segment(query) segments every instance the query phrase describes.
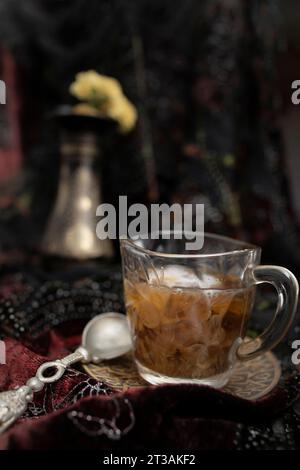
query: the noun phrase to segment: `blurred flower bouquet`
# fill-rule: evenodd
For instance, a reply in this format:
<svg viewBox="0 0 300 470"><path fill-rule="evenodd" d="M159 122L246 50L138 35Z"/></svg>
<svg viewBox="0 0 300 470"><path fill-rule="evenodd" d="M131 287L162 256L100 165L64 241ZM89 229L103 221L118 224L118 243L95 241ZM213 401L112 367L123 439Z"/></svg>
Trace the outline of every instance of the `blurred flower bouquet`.
<svg viewBox="0 0 300 470"><path fill-rule="evenodd" d="M93 116L113 119L118 123L119 131L123 133L128 133L134 128L137 118L137 112L134 106L123 93L122 87L116 79L103 75L98 74L95 70L89 70L91 71L81 72L76 75L75 80L70 86L70 93L81 102L74 106L73 110L76 114Z"/></svg>

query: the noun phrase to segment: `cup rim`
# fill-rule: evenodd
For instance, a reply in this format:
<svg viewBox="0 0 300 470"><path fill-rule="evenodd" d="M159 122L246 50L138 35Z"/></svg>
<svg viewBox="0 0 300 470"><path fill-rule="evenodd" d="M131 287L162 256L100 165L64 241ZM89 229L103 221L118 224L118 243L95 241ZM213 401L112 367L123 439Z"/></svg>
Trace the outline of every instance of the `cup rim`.
<svg viewBox="0 0 300 470"><path fill-rule="evenodd" d="M234 243L242 248L232 250L215 253L163 253L147 249L137 244L138 240L146 239L141 237L136 239L126 238L120 238L120 245L128 245L140 252L147 254L150 256L173 259L175 258L188 259L192 259L205 258L225 256L232 255L239 255L244 254L247 252L261 252L261 248L256 245L229 237L209 232L203 232L184 231L185 234L201 234L203 233L205 238L207 237L213 239L221 240L229 242ZM172 233L174 234L183 231L174 230L164 231L160 230L153 232L149 232L148 236L153 233L158 234L156 233L162 234L165 232Z"/></svg>

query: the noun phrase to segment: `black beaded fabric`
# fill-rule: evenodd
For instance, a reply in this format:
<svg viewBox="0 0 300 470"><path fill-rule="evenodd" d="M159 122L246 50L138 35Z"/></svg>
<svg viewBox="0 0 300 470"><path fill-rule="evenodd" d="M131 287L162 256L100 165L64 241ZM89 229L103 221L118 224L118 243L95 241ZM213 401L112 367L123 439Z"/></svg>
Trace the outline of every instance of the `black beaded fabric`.
<svg viewBox="0 0 300 470"><path fill-rule="evenodd" d="M300 374L293 370L285 371L285 376L281 380L281 385L284 387L289 405L284 413L272 420L258 425L246 425L242 423L238 423L236 433L234 440L234 446L236 450L300 450Z"/></svg>
<svg viewBox="0 0 300 470"><path fill-rule="evenodd" d="M23 270L12 270L2 273L0 285L0 292L5 294L0 302L0 337L9 336L18 339L34 339L53 328L71 320L87 320L102 312L112 311L125 312L122 291L122 277L120 265L111 265L100 269L71 271L67 274L53 273L47 276L41 270L34 273ZM275 352L281 359L283 374L281 380L289 405L285 412L271 421L253 425L238 423L233 447L237 450L269 450L300 449L300 373L291 365L290 358L292 350L290 346L291 341L299 336L300 329L296 323L285 343ZM261 329L259 318L267 316L265 311L264 315L254 316L251 326L252 331Z"/></svg>
<svg viewBox="0 0 300 470"><path fill-rule="evenodd" d="M121 312L125 311L122 299L122 280L120 266L111 266L109 270L105 269L80 272L74 275L60 275L56 276L52 274L51 279L46 279L38 273L34 275L19 272L7 275L5 280L11 293L0 300L0 335L6 335L18 339L24 337L34 338L67 321L78 320L88 320L99 313L111 311Z"/></svg>

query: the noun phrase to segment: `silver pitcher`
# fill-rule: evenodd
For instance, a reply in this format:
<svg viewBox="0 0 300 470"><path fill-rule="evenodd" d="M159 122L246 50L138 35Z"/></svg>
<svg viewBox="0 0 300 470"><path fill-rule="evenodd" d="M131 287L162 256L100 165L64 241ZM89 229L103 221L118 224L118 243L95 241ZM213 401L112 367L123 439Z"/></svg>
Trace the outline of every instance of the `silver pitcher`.
<svg viewBox="0 0 300 470"><path fill-rule="evenodd" d="M96 208L102 202L101 177L99 170L99 159L103 158L101 146L97 133L87 129L63 129L60 148L62 161L57 195L53 210L48 221L41 246L42 254L81 261L96 258L113 256L113 245L109 239L101 240L96 236ZM76 117L70 118L76 121Z"/></svg>

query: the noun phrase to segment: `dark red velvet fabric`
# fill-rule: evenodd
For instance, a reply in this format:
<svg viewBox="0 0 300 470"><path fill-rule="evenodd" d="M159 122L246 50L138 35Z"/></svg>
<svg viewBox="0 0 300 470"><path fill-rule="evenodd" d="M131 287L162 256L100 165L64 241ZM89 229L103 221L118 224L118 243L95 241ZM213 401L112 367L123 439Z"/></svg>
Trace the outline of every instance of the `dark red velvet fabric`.
<svg viewBox="0 0 300 470"><path fill-rule="evenodd" d="M35 395L34 402L35 406L30 406L28 413L11 428L0 436L0 449L106 449L117 450L132 449L136 450L163 449L195 449L234 448L239 423L265 423L286 407L288 398L284 389L279 387L266 397L255 402L235 398L220 391L198 386L167 386L130 389L124 393L116 392L88 377L79 366L65 374L64 378L55 384L47 385L44 390ZM11 339L7 339L7 365L0 365L0 390L3 391L25 383L27 379L34 375L38 366L50 358L59 358L69 352L79 341L78 333L83 325L68 328L64 327L64 331L52 331L38 340L25 345ZM117 440L110 439L107 435L90 436L86 431L90 426L85 419L83 429L79 428L70 417L70 411L74 410L97 418L110 419L116 414L116 406L121 407L117 422L118 426L123 431L131 420L126 397L129 401L134 417L134 423L132 429Z"/></svg>

